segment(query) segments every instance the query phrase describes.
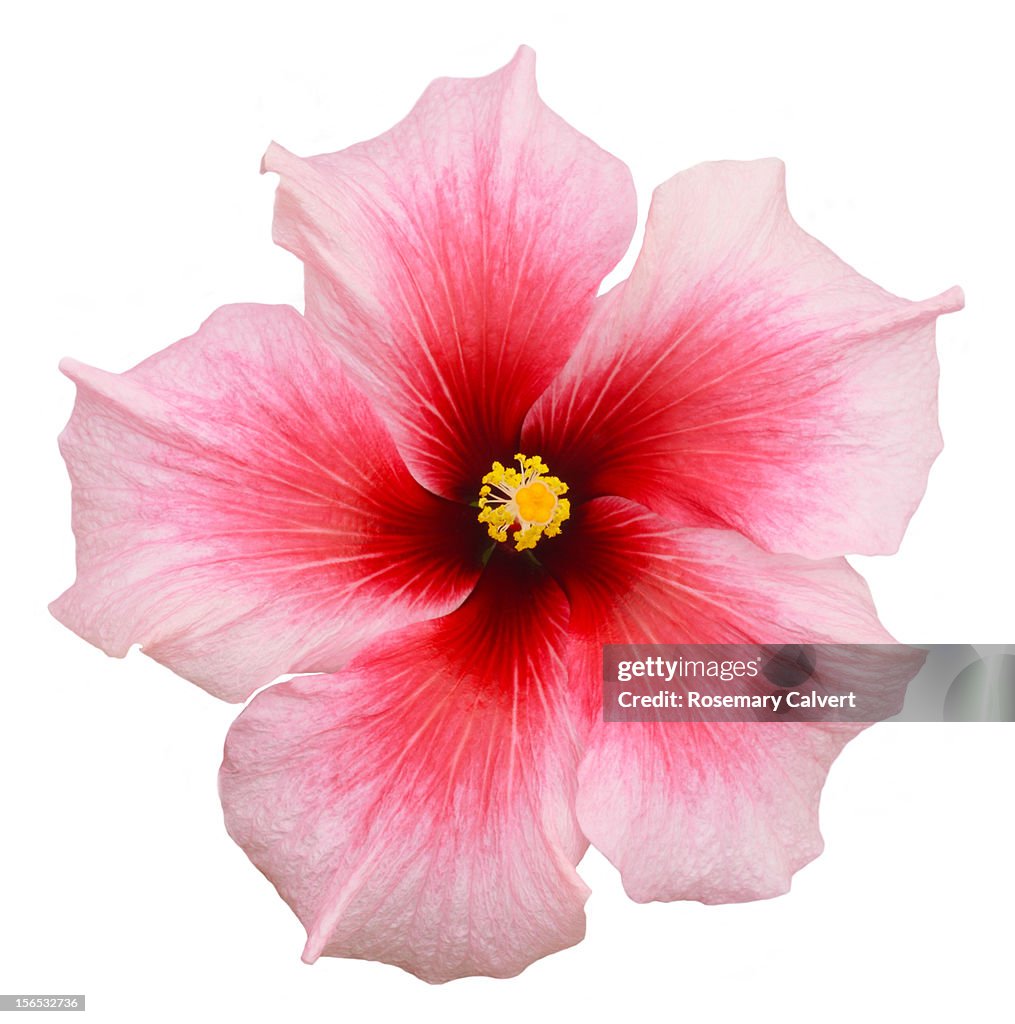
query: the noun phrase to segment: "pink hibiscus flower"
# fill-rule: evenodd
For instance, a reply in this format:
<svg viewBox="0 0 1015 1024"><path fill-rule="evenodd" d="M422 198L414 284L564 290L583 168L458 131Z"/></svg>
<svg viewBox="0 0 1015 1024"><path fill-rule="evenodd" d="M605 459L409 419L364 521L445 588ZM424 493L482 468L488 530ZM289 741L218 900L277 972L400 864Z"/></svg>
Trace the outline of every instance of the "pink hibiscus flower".
<svg viewBox="0 0 1015 1024"><path fill-rule="evenodd" d="M484 79L436 81L405 120L383 136L336 154L300 159L273 144L263 166L280 175L274 237L306 264L306 318L287 307L235 306L219 310L194 334L119 376L66 362L80 392L61 445L71 473L79 577L52 608L61 621L113 656L134 645L218 697L239 702L283 673L310 673L259 692L229 731L220 783L228 830L307 926L306 961L324 955L381 959L435 982L470 974L508 975L582 938L587 889L575 869L590 841L617 865L634 900L742 901L777 895L821 848L816 809L825 772L858 725L603 723L600 650L605 642L889 643L863 582L841 556L895 550L938 450L934 318L963 304L957 288L918 304L895 297L860 276L797 226L788 213L779 161L701 164L656 190L641 253L629 280L597 298L600 282L630 244L636 203L628 170L545 108L535 90L532 53L524 48L507 67Z"/></svg>

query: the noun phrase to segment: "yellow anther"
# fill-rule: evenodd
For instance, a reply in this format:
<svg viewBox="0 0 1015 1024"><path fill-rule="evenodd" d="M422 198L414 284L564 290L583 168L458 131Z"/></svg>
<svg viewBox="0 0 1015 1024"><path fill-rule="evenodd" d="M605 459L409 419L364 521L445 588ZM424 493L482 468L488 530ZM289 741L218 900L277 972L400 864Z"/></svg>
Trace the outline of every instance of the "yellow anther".
<svg viewBox="0 0 1015 1024"><path fill-rule="evenodd" d="M548 468L539 456L528 457L520 453L515 456L520 468L506 467L499 462L494 462L491 471L483 477L479 495L479 521L487 525L489 537L500 542L513 540L517 551L532 549L543 536L552 537L560 533L561 526L570 516L570 503L564 496L568 487L559 478L548 475Z"/></svg>

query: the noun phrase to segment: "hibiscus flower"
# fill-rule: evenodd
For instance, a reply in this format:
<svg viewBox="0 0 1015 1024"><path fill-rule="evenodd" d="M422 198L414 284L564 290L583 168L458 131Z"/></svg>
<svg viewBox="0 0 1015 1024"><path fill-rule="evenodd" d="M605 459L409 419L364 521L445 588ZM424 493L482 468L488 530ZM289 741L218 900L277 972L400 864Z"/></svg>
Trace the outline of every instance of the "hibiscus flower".
<svg viewBox="0 0 1015 1024"><path fill-rule="evenodd" d="M847 267L789 217L779 161L707 163L675 176L654 193L641 252L629 280L597 297L602 278L626 251L635 225L635 195L627 168L545 108L535 91L533 53L523 48L508 66L481 80L437 80L404 121L382 136L338 153L301 160L273 144L263 167L280 175L274 237L306 264L306 311L244 304L217 310L198 332L118 376L67 361L79 397L61 445L71 473L79 577L52 608L60 621L116 657L133 645L220 698L239 702L283 674L306 673L258 692L230 729L219 783L228 830L307 927L306 961L325 955L386 960L433 982L477 973L505 977L583 937L587 889L575 868L591 841L618 867L634 900L740 901L776 896L821 848L816 805L827 768L858 725L604 723L600 704L603 643L888 643L864 583L841 555L895 550L938 451L934 318L963 304L958 289L916 304L889 294Z"/></svg>

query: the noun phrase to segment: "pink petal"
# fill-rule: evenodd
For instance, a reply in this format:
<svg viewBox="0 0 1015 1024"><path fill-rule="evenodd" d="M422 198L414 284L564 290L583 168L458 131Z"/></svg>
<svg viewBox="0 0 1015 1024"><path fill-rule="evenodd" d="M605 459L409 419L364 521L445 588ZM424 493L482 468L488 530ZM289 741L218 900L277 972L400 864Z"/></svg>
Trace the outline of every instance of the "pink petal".
<svg viewBox="0 0 1015 1024"><path fill-rule="evenodd" d="M462 607L443 619L411 627L374 645L340 675L298 679L269 688L255 697L230 730L219 782L228 830L302 920L308 932L305 961L326 955L379 960L397 965L432 983L475 974L509 977L543 955L581 941L587 889L573 868L588 845L577 830L573 810L578 745L565 710L566 670L561 659L567 604L552 580L520 577L519 565L500 564L495 556L474 593Z"/></svg>
<svg viewBox="0 0 1015 1024"><path fill-rule="evenodd" d="M472 511L436 498L415 484L365 399L352 387L332 349L314 337L299 315L289 307L233 306L217 311L196 333L119 376L67 361L62 368L79 386L76 408L60 442L73 482L73 524L78 543L78 581L51 606L58 619L110 655L121 656L136 642L151 656L220 697L236 702L284 672L334 670L366 639L409 622L444 614L464 599L478 575L478 553L470 549Z"/></svg>
<svg viewBox="0 0 1015 1024"><path fill-rule="evenodd" d="M301 160L274 144L265 155L264 169L280 173L274 230L276 240L306 262L307 319L338 347L389 426L408 465L425 484L448 497L473 496L492 460L512 457L523 416L564 363L586 323L601 279L627 249L636 215L633 185L626 167L571 128L541 102L535 88L533 52L523 47L507 67L481 79L440 79L431 85L406 119L381 137L334 154Z"/></svg>
<svg viewBox="0 0 1015 1024"><path fill-rule="evenodd" d="M569 659L573 688L591 695L585 712L595 723L579 775L578 818L585 835L620 868L627 891L636 901L694 899L709 903L765 898L788 890L791 874L821 852L817 805L826 771L843 745L863 727L849 723L604 723L599 706L603 643L892 643L877 619L865 584L842 559L817 562L766 553L731 531L676 527L622 499L607 498L582 505L548 562L569 596L575 647ZM885 686L912 678L918 653L884 662L899 679L885 679Z"/></svg>
<svg viewBox="0 0 1015 1024"><path fill-rule="evenodd" d="M655 192L643 248L632 277L600 304L599 314L562 375L526 421L522 447L540 452L563 478L588 495L618 493L671 517L692 510L706 521L733 527L769 549L821 557L848 552L893 552L925 488L928 470L940 449L936 404L935 318L963 306L959 288L918 304L895 297L857 274L793 222L786 205L780 161L706 163L676 176Z"/></svg>
<svg viewBox="0 0 1015 1024"><path fill-rule="evenodd" d="M626 892L637 902L691 900L712 904L770 898L789 891L792 875L823 850L818 817L820 793L831 762L861 727L844 724L637 723L599 724L581 769L577 807L581 826L591 840L620 870Z"/></svg>

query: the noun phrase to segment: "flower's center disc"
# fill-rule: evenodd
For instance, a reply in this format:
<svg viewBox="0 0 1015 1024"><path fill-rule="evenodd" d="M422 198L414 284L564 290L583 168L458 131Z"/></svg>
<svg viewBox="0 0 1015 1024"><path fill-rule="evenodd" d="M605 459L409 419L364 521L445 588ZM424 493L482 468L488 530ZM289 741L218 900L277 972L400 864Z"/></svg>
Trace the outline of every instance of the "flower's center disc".
<svg viewBox="0 0 1015 1024"><path fill-rule="evenodd" d="M506 466L494 461L491 471L484 476L479 498L479 521L487 525L489 536L499 542L506 542L510 535L518 551L534 548L542 537L553 537L560 533L561 524L570 517L570 502L561 496L567 492L567 485L558 478L548 475L548 468L539 456L530 457L517 453L518 468Z"/></svg>
<svg viewBox="0 0 1015 1024"><path fill-rule="evenodd" d="M549 522L558 499L540 479L521 488L515 493L515 499L520 517L531 522L545 524Z"/></svg>

